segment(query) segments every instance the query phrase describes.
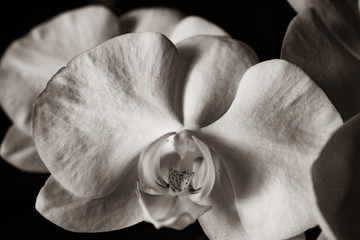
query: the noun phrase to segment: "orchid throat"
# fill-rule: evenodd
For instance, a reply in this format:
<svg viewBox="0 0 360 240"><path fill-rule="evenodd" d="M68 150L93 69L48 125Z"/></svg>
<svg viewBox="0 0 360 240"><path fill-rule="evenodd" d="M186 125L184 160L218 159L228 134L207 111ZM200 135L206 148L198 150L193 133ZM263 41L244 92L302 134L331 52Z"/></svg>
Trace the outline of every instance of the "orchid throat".
<svg viewBox="0 0 360 240"><path fill-rule="evenodd" d="M205 206L197 204L202 200L208 196L211 192L215 183L214 157L218 155L196 136L194 132L187 130L183 130L177 133L169 133L164 135L153 142L143 151L139 158L138 169L139 182L136 191L139 201L144 213L146 221L153 223L156 228L164 226L176 228L179 219L187 215L187 224L194 222L198 217L210 209L210 206ZM173 205L166 215L160 217L154 217L159 214L155 212L151 213L151 205L154 198L168 199L173 202ZM189 204L199 206L202 212L195 215L189 209ZM176 221L170 225L169 221Z"/></svg>

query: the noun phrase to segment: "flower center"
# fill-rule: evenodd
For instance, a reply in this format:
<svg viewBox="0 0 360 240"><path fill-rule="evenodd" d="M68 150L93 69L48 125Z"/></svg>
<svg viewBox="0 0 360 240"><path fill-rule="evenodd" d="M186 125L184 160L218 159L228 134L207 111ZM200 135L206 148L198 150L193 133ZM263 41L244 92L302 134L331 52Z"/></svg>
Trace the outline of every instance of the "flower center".
<svg viewBox="0 0 360 240"><path fill-rule="evenodd" d="M170 166L169 171L169 186L173 192L182 192L184 189L189 188L189 191L191 187L192 189L191 181L195 174L195 172L193 172L189 173L185 171L179 172L178 170L172 169Z"/></svg>
<svg viewBox="0 0 360 240"><path fill-rule="evenodd" d="M167 195L176 197L187 198L193 201L199 201L210 194L215 181L215 173L213 159L216 155L206 144L196 137L194 132L187 130L183 130L177 133L170 133L166 134L148 146L142 153L139 158L138 169L140 187L143 192L154 195Z"/></svg>

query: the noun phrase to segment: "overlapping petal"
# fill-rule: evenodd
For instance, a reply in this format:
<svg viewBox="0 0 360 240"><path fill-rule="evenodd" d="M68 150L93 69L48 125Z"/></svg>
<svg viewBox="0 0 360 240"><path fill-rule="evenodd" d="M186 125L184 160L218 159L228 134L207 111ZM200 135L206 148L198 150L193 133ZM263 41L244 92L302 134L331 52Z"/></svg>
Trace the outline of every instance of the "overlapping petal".
<svg viewBox="0 0 360 240"><path fill-rule="evenodd" d="M57 70L78 54L114 36L131 32L139 32L150 31L162 33L169 37L174 35L176 41L198 34L227 35L224 31L214 24L199 17L190 17L183 19L183 14L173 8L157 7L136 9L122 15L118 19L111 11L104 7L94 5L66 12L36 27L28 34L13 43L7 51L2 60L0 72L1 80L1 86L2 106L18 128L27 135L31 135L32 129L32 105L34 100L44 88L46 83ZM26 162L24 153L19 146L12 146L12 150L19 149L18 153L12 152L12 158L6 158L11 164L28 171L43 171L42 167L37 170L36 165L43 165L39 163L34 163L34 167L30 167L30 161ZM19 155L23 159L18 159Z"/></svg>
<svg viewBox="0 0 360 240"><path fill-rule="evenodd" d="M337 40L330 32L314 10L309 9L299 13L290 24L285 37L281 57L297 65L310 75L323 90L340 113L343 119L346 120L350 118L360 111L360 83L359 79L360 73L360 60L356 56L352 54L341 44Z"/></svg>
<svg viewBox="0 0 360 240"><path fill-rule="evenodd" d="M0 69L0 96L1 106L13 122L17 132L15 137L14 131L10 129L2 145L3 149L8 149L2 151L2 157L11 164L23 170L34 172L42 172L47 170L38 157L34 146L30 137L32 134L32 106L35 99L45 87L48 80L63 66L73 57L82 52L120 33L117 22L117 18L111 11L104 7L95 5L69 11L59 15L36 27L23 37L12 43L5 53L1 60ZM92 17L96 14L96 18Z"/></svg>
<svg viewBox="0 0 360 240"><path fill-rule="evenodd" d="M177 43L187 38L198 35L228 36L227 32L215 24L199 16L185 16L180 12L178 10L166 7L150 7L146 8L141 8L130 11L120 16L119 21L121 34L133 32L155 32L163 34L169 38L173 43Z"/></svg>
<svg viewBox="0 0 360 240"><path fill-rule="evenodd" d="M177 43L187 38L198 35L202 35L223 36L228 36L228 33L218 26L211 22L205 19L198 16L188 16L180 21L173 30L170 35L169 38L172 42Z"/></svg>
<svg viewBox="0 0 360 240"><path fill-rule="evenodd" d="M169 37L170 37L175 28L178 24L184 17L182 13L175 9L164 7L148 7L146 8L140 8L133 10L121 15L119 18L119 22L121 34L129 33L134 32L154 32L161 33Z"/></svg>
<svg viewBox="0 0 360 240"><path fill-rule="evenodd" d="M174 130L179 129L181 125L174 110L174 93L179 81L176 65L178 64L177 51L173 44L162 35L155 33L139 33L123 35L110 40L75 58L64 68L58 72L48 84L47 88L40 96L35 104L34 137L40 156L54 177L68 190L82 197L104 197L111 193L120 184L136 185L124 179L124 175L133 164L137 164L137 159L141 151L158 137Z"/></svg>
<svg viewBox="0 0 360 240"><path fill-rule="evenodd" d="M62 187L60 183L51 176L39 193L36 203L36 209L45 217L52 222L65 229L77 232L99 232L115 230L127 227L135 224L143 220L143 215L134 190L134 186L128 185L120 187L114 191L107 197L97 199L83 198L75 195ZM125 178L132 182L136 181L136 174L129 173Z"/></svg>
<svg viewBox="0 0 360 240"><path fill-rule="evenodd" d="M360 154L359 150L360 138L360 115L358 114L348 121L333 135L324 148L317 161L313 164L312 173L313 185L317 207L317 218L325 236L329 239L354 239L358 238L360 234L359 225L360 203Z"/></svg>
<svg viewBox="0 0 360 240"><path fill-rule="evenodd" d="M10 164L24 171L33 172L44 173L49 172L39 157L33 141L32 137L24 133L16 127L17 126L12 125L7 132L1 144L0 148L0 154L2 158Z"/></svg>
<svg viewBox="0 0 360 240"><path fill-rule="evenodd" d="M104 7L100 6L91 6L77 9L59 15L52 19L36 27L25 36L12 44L7 50L1 60L0 79L1 83L0 94L1 105L10 118L19 129L28 135L32 135L32 105L35 99L45 87L47 82L58 69L62 67L72 58L78 54L114 36L118 35L119 29L116 16L111 11Z"/></svg>
<svg viewBox="0 0 360 240"><path fill-rule="evenodd" d="M351 53L358 59L360 60L360 14L358 6L359 5L358 1L354 0L288 0L295 10L299 12L309 8L313 8L322 20L333 36L336 39Z"/></svg>
<svg viewBox="0 0 360 240"><path fill-rule="evenodd" d="M312 217L311 200L311 184L310 167L330 135L342 122L340 116L322 90L298 67L288 62L281 60L272 60L255 65L247 71L241 80L237 94L233 103L225 115L216 122L201 130L201 137L217 151L229 174L234 193L238 213L245 235L252 239L286 239L297 235L316 224ZM287 226L282 229L278 226ZM205 221L200 222L206 226Z"/></svg>
<svg viewBox="0 0 360 240"><path fill-rule="evenodd" d="M179 52L180 60L182 64L184 82L182 101L182 116L185 126L189 128L194 127L203 127L213 122L222 116L230 106L235 96L240 81L245 71L250 67L258 62L257 57L253 50L246 44L228 37L214 36L196 36L179 42L176 46Z"/></svg>

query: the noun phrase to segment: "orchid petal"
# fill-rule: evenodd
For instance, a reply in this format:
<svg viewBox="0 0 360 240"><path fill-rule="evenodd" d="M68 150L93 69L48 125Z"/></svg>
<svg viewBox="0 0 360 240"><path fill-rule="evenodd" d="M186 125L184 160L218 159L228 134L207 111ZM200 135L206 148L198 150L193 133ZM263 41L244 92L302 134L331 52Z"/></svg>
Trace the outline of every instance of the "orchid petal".
<svg viewBox="0 0 360 240"><path fill-rule="evenodd" d="M242 79L234 102L225 115L216 122L201 130L200 137L210 144L218 154L228 173L233 187L238 212L242 227L250 239L285 239L302 233L309 228L315 226L310 205L311 179L309 170L312 163L330 135L342 122L338 113L321 89L298 67L288 62L281 60L273 60L260 63L254 66L247 71ZM278 228L286 225L286 228Z"/></svg>
<svg viewBox="0 0 360 240"><path fill-rule="evenodd" d="M193 223L202 215L212 207L200 205L185 198L174 197L167 195L154 195L148 194L139 190L139 186L137 186L137 193L140 204L144 214L145 221L152 223L157 229L164 227L172 228L177 230L181 230Z"/></svg>
<svg viewBox="0 0 360 240"><path fill-rule="evenodd" d="M213 122L222 116L230 106L235 96L240 81L242 76L247 69L257 62L257 56L251 48L242 42L227 37L211 36L196 36L187 39L177 44L178 49L182 65L186 73L184 77L185 79L183 97L183 113L184 123L186 127L203 127Z"/></svg>
<svg viewBox="0 0 360 240"><path fill-rule="evenodd" d="M206 234L210 239L217 239L221 240L224 239L228 240L249 239L242 225L241 220L238 215L231 181L230 181L228 173L221 161L218 160L214 161L216 170L216 179L214 187L209 197L200 203L203 204L210 205L213 207L199 218L200 225ZM305 240L305 236L303 233L290 239L294 240Z"/></svg>
<svg viewBox="0 0 360 240"><path fill-rule="evenodd" d="M205 163L206 169L206 173L204 177L203 182L201 185L201 190L199 194L195 194L189 197L189 199L194 200L199 200L209 195L211 192L215 183L216 176L215 175L214 161L219 161L218 156L203 142L199 139L194 136L193 139L203 156Z"/></svg>
<svg viewBox="0 0 360 240"><path fill-rule="evenodd" d="M115 230L127 227L143 221L143 217L141 209L138 203L134 188L134 185L127 185L119 187L108 196L104 198L95 199L83 198L79 197L68 191L58 182L51 176L41 190L36 201L36 208L46 219L67 230L78 232L99 232ZM136 171L130 172L125 181L132 181L135 185L136 177Z"/></svg>
<svg viewBox="0 0 360 240"><path fill-rule="evenodd" d="M34 111L34 139L40 156L54 177L68 190L81 197L99 198L108 195L120 184L135 184L127 181L122 181L126 173L137 161L141 151L158 137L180 128L181 124L174 110L174 92L177 85L177 53L173 44L161 34L153 33L133 33L114 38L82 54L70 61L68 65L57 73L48 84L45 90L36 101Z"/></svg>
<svg viewBox="0 0 360 240"><path fill-rule="evenodd" d="M210 205L212 208L199 218L199 223L209 239L217 239L221 240L224 239L228 240L247 239L247 237L238 214L235 199L233 188L227 171L221 161L214 161L216 171L215 183L210 194L201 204Z"/></svg>
<svg viewBox="0 0 360 240"><path fill-rule="evenodd" d="M357 239L360 235L359 223L360 205L360 153L359 149L360 139L360 114L358 114L348 121L333 135L324 148L317 161L313 164L312 171L313 186L317 205L317 216L324 235L331 239Z"/></svg>
<svg viewBox="0 0 360 240"><path fill-rule="evenodd" d="M10 164L16 167L21 170L29 172L40 173L45 173L49 172L39 157L33 141L32 137L24 133L16 127L17 126L12 125L7 132L1 144L1 148L0 153L2 158Z"/></svg>
<svg viewBox="0 0 360 240"><path fill-rule="evenodd" d="M158 139L149 145L141 154L138 165L138 172L140 185L144 188L150 188L152 193L156 189L158 193L162 188L158 185L162 179L159 175L161 155L163 150L163 147L166 142L166 139L170 136L176 133L168 133Z"/></svg>
<svg viewBox="0 0 360 240"><path fill-rule="evenodd" d="M356 58L341 45L337 41L330 33L315 12L311 10L307 10L298 14L290 24L285 37L281 57L284 59L294 63L308 73L324 91L340 113L343 119L347 120L360 111L360 83L359 79L360 73L360 60Z"/></svg>
<svg viewBox="0 0 360 240"><path fill-rule="evenodd" d="M336 39L351 53L358 59L360 60L360 16L358 6L358 2L353 0L335 0L331 1L327 0L287 0L297 12L302 11L308 8L313 8L322 20L326 26Z"/></svg>
<svg viewBox="0 0 360 240"><path fill-rule="evenodd" d="M173 30L169 38L172 42L177 43L187 38L197 35L203 35L224 36L228 36L229 34L224 30L218 26L211 22L203 18L196 16L188 16L180 21Z"/></svg>
<svg viewBox="0 0 360 240"><path fill-rule="evenodd" d="M19 129L28 135L32 135L32 105L35 99L45 87L47 82L57 70L63 66L74 56L118 34L117 17L109 10L100 6L90 6L63 13L40 25L31 30L27 35L12 43L3 56L0 67L0 100L3 108L10 118Z"/></svg>
<svg viewBox="0 0 360 240"><path fill-rule="evenodd" d="M148 8L139 8L128 12L120 16L119 20L120 30L122 34L126 33L135 32L154 32L161 33L170 38L172 32L176 25L180 22L184 15L177 10L169 8L163 7L150 7Z"/></svg>

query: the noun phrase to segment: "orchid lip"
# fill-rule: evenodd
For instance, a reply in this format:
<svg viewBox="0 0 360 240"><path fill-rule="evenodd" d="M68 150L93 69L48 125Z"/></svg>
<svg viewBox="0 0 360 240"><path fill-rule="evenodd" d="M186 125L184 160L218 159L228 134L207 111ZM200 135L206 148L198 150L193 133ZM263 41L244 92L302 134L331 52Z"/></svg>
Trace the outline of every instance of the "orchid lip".
<svg viewBox="0 0 360 240"><path fill-rule="evenodd" d="M192 223L200 216L210 209L212 206L205 206L197 203L210 194L215 183L215 177L214 160L216 156L215 152L211 149L203 142L195 136L196 133L185 129L176 133L172 132L164 135L153 142L141 153L138 164L138 171L139 181L136 185L136 193L146 221L151 222L157 228L165 226L177 229L181 229ZM154 211L154 204L157 206ZM162 203L153 203L159 201Z"/></svg>
<svg viewBox="0 0 360 240"><path fill-rule="evenodd" d="M139 160L138 168L140 188L144 191L150 194L167 195L187 197L191 195L199 195L196 197L190 197L198 201L205 197L210 193L215 181L215 175L213 163L213 151L204 143L196 137L194 132L185 129L177 133L168 133L158 139L148 146L142 153Z"/></svg>

